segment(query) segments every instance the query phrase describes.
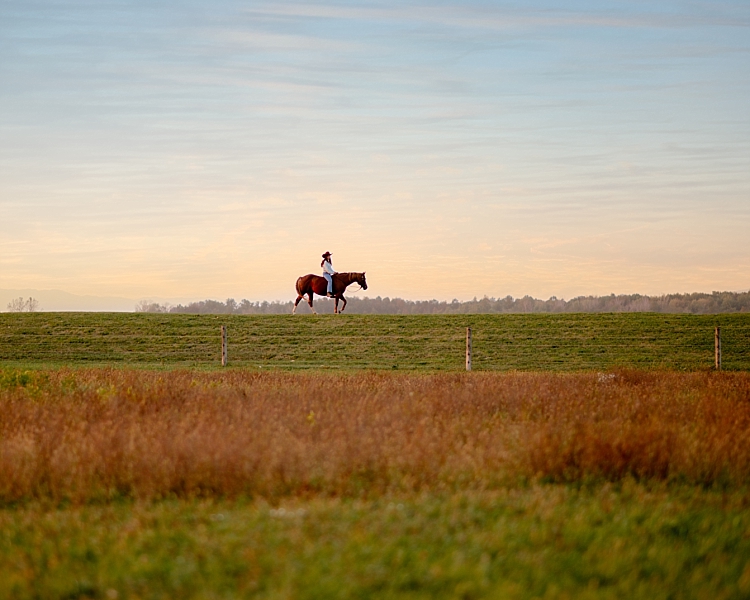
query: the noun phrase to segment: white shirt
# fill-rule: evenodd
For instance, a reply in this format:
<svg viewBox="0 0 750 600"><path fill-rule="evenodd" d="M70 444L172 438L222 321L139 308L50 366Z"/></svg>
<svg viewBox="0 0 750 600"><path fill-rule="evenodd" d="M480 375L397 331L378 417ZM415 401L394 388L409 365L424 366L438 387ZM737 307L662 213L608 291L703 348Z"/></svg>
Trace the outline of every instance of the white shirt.
<svg viewBox="0 0 750 600"><path fill-rule="evenodd" d="M328 261L324 261L323 264L323 269L324 273L327 273L331 275L336 274L336 271L332 268L332 263Z"/></svg>

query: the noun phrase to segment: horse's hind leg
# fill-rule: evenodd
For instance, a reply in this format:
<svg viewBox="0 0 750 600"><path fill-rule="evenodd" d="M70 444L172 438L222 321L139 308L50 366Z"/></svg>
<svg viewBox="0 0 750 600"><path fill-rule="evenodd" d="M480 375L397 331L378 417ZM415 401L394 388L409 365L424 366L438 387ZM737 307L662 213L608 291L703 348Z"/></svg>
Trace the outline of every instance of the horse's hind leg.
<svg viewBox="0 0 750 600"><path fill-rule="evenodd" d="M313 292L310 292L308 295L308 303L313 314L317 314L313 306Z"/></svg>
<svg viewBox="0 0 750 600"><path fill-rule="evenodd" d="M303 298L303 296L299 295L298 296L295 302L294 301L293 314L296 314L297 307L299 303Z"/></svg>

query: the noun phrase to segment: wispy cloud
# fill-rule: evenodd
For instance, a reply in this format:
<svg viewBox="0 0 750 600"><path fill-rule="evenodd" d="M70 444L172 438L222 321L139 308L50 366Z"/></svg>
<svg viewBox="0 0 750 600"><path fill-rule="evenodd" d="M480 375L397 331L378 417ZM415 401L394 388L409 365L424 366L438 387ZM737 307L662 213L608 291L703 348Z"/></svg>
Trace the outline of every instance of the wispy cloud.
<svg viewBox="0 0 750 600"><path fill-rule="evenodd" d="M246 9L247 14L269 17L334 19L356 21L371 20L401 23L430 23L456 27L497 30L534 27L563 27L580 26L591 27L660 28L691 27L708 25L730 27L750 27L750 14L736 3L693 5L697 10L692 14L684 14L684 3L665 3L660 9L648 10L646 4L616 3L605 6L592 3L585 11L560 7L548 2L530 2L524 8L483 4L463 3L451 6L422 3L406 5L395 3L383 3L379 6L354 6L350 4L310 3L301 4L285 3L257 4Z"/></svg>

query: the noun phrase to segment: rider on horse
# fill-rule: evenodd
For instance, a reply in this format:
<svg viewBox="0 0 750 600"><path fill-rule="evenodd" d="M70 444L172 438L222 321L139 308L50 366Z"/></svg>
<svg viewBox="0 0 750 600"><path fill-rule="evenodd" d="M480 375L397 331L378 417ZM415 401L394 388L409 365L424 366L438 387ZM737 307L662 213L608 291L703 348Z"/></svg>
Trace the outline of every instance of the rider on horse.
<svg viewBox="0 0 750 600"><path fill-rule="evenodd" d="M361 289L367 290L367 284L365 272L348 272L338 273L333 269L330 251L322 254L323 260L320 265L323 269L323 276L309 274L299 277L294 285L297 293L297 298L294 303L293 313L296 313L297 304L306 296L312 313L316 314L313 305L313 295L334 297L334 313L342 312L345 308L347 303L344 293L349 285L356 283L360 285ZM335 274L336 290L333 289L333 280ZM339 311L339 299L344 304Z"/></svg>
<svg viewBox="0 0 750 600"><path fill-rule="evenodd" d="M333 290L333 283L332 276L337 272L332 268L331 256L332 256L330 252L326 252L322 255L323 261L321 262L321 266L323 269L323 276L327 282L327 297L334 297Z"/></svg>

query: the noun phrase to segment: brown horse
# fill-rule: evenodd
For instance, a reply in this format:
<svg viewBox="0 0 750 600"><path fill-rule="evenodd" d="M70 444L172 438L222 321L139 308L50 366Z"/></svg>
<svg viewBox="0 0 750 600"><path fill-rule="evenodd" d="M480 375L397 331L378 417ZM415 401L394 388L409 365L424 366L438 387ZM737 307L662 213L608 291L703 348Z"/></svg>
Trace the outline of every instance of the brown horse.
<svg viewBox="0 0 750 600"><path fill-rule="evenodd" d="M367 285L365 276L365 272L358 273L354 272L342 272L333 275L333 291L335 302L334 313L338 313L343 312L348 301L342 296L347 287L353 283L358 283L362 289L367 289ZM295 315L297 306L304 296L308 295L308 303L313 313L317 314L313 306L313 293L322 296L326 296L327 290L327 282L324 277L310 274L298 278L296 285L296 289L298 296L294 304L293 314ZM338 305L340 299L344 304L339 312Z"/></svg>

